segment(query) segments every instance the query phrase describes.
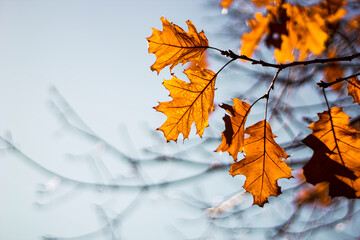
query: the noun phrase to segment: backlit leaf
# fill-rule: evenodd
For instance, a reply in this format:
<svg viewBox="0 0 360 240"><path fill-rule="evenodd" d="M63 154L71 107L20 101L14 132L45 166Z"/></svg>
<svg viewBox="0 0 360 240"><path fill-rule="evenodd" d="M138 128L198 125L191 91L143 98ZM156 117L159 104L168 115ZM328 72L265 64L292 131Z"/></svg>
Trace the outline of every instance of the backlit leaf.
<svg viewBox="0 0 360 240"><path fill-rule="evenodd" d="M330 63L325 66L323 70L324 80L329 83L334 81L338 78L342 78L344 75L344 70L339 63L335 62L334 63ZM331 89L340 92L343 86L343 82L339 82L331 85ZM328 57L331 58L337 57L337 54L335 49L330 49L328 53Z"/></svg>
<svg viewBox="0 0 360 240"><path fill-rule="evenodd" d="M167 117L166 121L158 130L162 130L167 141L173 140L176 141L181 132L183 135L184 139L188 138L193 122L194 122L197 129L197 133L201 137L205 129L208 125L208 118L211 111L213 111L213 105L216 75L210 70L198 67L195 69L186 69L184 72L190 80L190 84L179 79L174 75L171 80L165 80L163 84L170 92L170 96L174 99L168 102L160 102L158 106L154 108L157 110L164 113Z"/></svg>
<svg viewBox="0 0 360 240"><path fill-rule="evenodd" d="M190 68L195 69L196 67L207 68L208 68L209 65L208 60L208 55L206 51L205 51L200 60L198 61L190 61L190 63L188 68Z"/></svg>
<svg viewBox="0 0 360 240"><path fill-rule="evenodd" d="M308 127L314 131L302 141L314 151L312 158L309 161L303 168L306 181L315 185L322 182L329 182L329 193L330 197L343 196L350 198L356 198L360 197L360 163L359 159L360 153L360 132L349 125L349 121L350 117L342 111L341 107L333 107L330 111L326 111L318 114L319 119Z"/></svg>
<svg viewBox="0 0 360 240"><path fill-rule="evenodd" d="M285 3L280 4L278 1L253 1L258 8L271 2L276 5L267 5L267 13L263 14L259 12L255 14L255 19L251 19L248 23L251 30L243 35L242 39L241 54L245 55L250 57L259 44L265 38L266 46L275 48L274 55L275 59L280 63L291 62L297 60L304 60L310 54L319 55L323 53L326 48L325 44L329 37L328 32L336 30L337 23L346 13L341 4L339 6L332 4L315 5L307 7ZM332 12L325 12L324 7L325 5L330 7Z"/></svg>
<svg viewBox="0 0 360 240"><path fill-rule="evenodd" d="M310 52L316 55L320 55L325 49L325 43L328 37L327 33L325 31L325 20L317 13L310 8L301 6L295 6L287 3L282 5L286 12L289 19L286 24L289 31L288 36L281 35L282 40L286 43L283 47L283 44L280 49L277 49L278 52L274 55L278 61L278 62L283 63L286 59L281 55L287 56L291 56L287 61L293 61L293 49L299 50L299 60L304 60L308 54ZM292 48L288 47L292 45Z"/></svg>
<svg viewBox="0 0 360 240"><path fill-rule="evenodd" d="M354 104L355 102L359 104L360 104L360 82L358 78L356 77L354 77L350 79L348 85L347 84L348 93L349 97L351 95L354 99Z"/></svg>
<svg viewBox="0 0 360 240"><path fill-rule="evenodd" d="M281 178L292 178L291 170L283 160L287 158L288 156L282 148L274 141L274 136L270 126L266 121L261 121L245 129L245 133L250 135L244 142L244 151L246 155L245 158L235 163L231 164L231 168L229 172L232 176L239 175L246 175L246 180L244 186L243 186L245 190L253 195L255 204L262 206L267 202L269 196L277 196L282 192L276 181Z"/></svg>
<svg viewBox="0 0 360 240"><path fill-rule="evenodd" d="M278 0L251 0L251 2L253 2L255 6L256 7L258 8L267 6L272 4L276 4L280 1Z"/></svg>
<svg viewBox="0 0 360 240"><path fill-rule="evenodd" d="M357 43L357 45L360 45L360 33L359 35L360 27L360 15L356 15L349 20L347 24L346 29L348 33L349 34L353 35L355 39L354 40L355 43Z"/></svg>
<svg viewBox="0 0 360 240"><path fill-rule="evenodd" d="M240 51L242 55L246 55L246 56L250 57L259 44L263 36L268 33L268 24L271 20L272 18L270 15L264 16L260 13L256 13L255 16L255 20L251 18L248 22L249 27L250 25L251 31L248 33L243 34L242 38L241 39L242 43Z"/></svg>
<svg viewBox="0 0 360 240"><path fill-rule="evenodd" d="M321 206L326 207L330 205L331 203L331 199L328 194L329 192L329 183L327 182L322 182L315 185L316 186L311 185L301 190L297 195L295 201L298 205L307 204L317 204Z"/></svg>
<svg viewBox="0 0 360 240"><path fill-rule="evenodd" d="M170 70L178 64L181 63L183 64L190 61L200 61L204 52L209 47L208 41L203 31L202 30L199 34L191 21L186 21L189 31L188 33L178 26L170 22L166 19L162 17L161 20L163 24L163 32L153 28L153 32L151 36L147 38L149 45L149 53L152 53L156 55L156 62L151 66L151 70L159 73L165 66L170 66Z"/></svg>
<svg viewBox="0 0 360 240"><path fill-rule="evenodd" d="M249 104L238 99L233 99L234 103L234 107L227 104L222 104L221 107L227 111L231 115L225 115L223 119L225 123L225 130L222 134L222 141L220 145L216 150L216 152L221 151L227 151L233 158L235 162L237 160L237 156L239 152L243 151L244 143L244 128L247 117L250 111L250 106Z"/></svg>
<svg viewBox="0 0 360 240"><path fill-rule="evenodd" d="M328 24L336 23L338 21L343 17L346 15L346 11L344 8L347 4L346 0L324 0L317 5L312 6L312 10L319 14Z"/></svg>
<svg viewBox="0 0 360 240"><path fill-rule="evenodd" d="M222 0L220 4L220 6L226 9L230 7L233 2L233 0Z"/></svg>

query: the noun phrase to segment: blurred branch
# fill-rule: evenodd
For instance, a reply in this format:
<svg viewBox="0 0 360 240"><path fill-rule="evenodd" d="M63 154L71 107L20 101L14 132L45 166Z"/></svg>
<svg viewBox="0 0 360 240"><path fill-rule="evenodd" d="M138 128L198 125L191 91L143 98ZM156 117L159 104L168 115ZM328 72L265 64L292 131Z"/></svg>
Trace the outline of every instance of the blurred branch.
<svg viewBox="0 0 360 240"><path fill-rule="evenodd" d="M116 231L115 228L120 226L123 219L124 219L134 212L141 202L143 195L146 191L140 191L136 196L121 212L116 214L117 215L112 218L108 216L102 206L97 206L99 213L105 221L104 225L90 232L76 236L67 237L51 236L43 236L43 240L69 240L84 239L88 239L91 237L97 237L99 234L103 234L107 235L110 231L110 235L112 240L120 239L122 238L114 236Z"/></svg>

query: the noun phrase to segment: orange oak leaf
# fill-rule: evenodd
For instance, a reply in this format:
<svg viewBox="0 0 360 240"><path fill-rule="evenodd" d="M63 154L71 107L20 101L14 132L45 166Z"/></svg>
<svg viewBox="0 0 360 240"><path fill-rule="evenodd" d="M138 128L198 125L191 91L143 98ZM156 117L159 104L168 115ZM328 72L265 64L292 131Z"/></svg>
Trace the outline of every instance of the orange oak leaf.
<svg viewBox="0 0 360 240"><path fill-rule="evenodd" d="M331 203L331 199L328 194L329 192L329 183L327 182L322 182L315 185L316 186L311 185L301 190L297 195L295 199L295 201L298 205L307 204L315 204L319 205L323 207L328 207Z"/></svg>
<svg viewBox="0 0 360 240"><path fill-rule="evenodd" d="M341 19L342 17L346 15L346 11L344 8L347 4L347 0L324 0L317 5L312 6L312 8L316 13L320 14L321 17L325 19L325 20L328 24L335 23ZM331 28L333 26L327 26Z"/></svg>
<svg viewBox="0 0 360 240"><path fill-rule="evenodd" d="M326 43L334 34L339 26L339 22L346 14L345 6L347 4L345 0L323 0L317 4L305 6L291 4L284 1L274 0L251 0L257 8L266 6L266 13L255 13L255 19L249 20L248 24L251 30L247 33L243 34L242 41L242 45L240 50L241 54L245 55L250 57L259 44L265 38L267 47L275 47L274 56L278 63L291 62L297 60L305 60L309 54L319 55L323 53L326 48ZM355 29L351 25L348 29Z"/></svg>
<svg viewBox="0 0 360 240"><path fill-rule="evenodd" d="M356 15L349 20L347 25L345 29L347 30L348 34L349 34L353 35L358 46L359 44L360 46L360 34L358 34L360 30L360 15Z"/></svg>
<svg viewBox="0 0 360 240"><path fill-rule="evenodd" d="M272 16L270 15L264 16L260 13L259 12L254 14L255 20L251 18L248 22L249 27L250 25L251 31L248 33L243 34L242 38L241 39L242 43L240 51L242 55L246 55L246 56L250 57L259 44L264 35L268 33L269 30L268 25L271 20L272 22Z"/></svg>
<svg viewBox="0 0 360 240"><path fill-rule="evenodd" d="M321 15L309 7L295 6L289 3L286 3L281 6L286 10L287 15L289 19L286 23L288 31L288 35L281 35L282 43L281 48L277 48L274 53L274 56L280 64L289 61L294 61L294 49L299 52L298 60L304 60L310 51L311 52L316 55L320 55L325 49L325 45L328 35L326 32L326 21L320 16Z"/></svg>
<svg viewBox="0 0 360 240"><path fill-rule="evenodd" d="M272 4L276 4L280 1L278 0L251 0L251 2L253 2L255 6L256 7L258 8L267 6Z"/></svg>
<svg viewBox="0 0 360 240"><path fill-rule="evenodd" d="M238 153L243 151L244 143L244 126L248 115L250 111L250 104L247 103L235 98L234 100L234 107L227 104L223 104L220 106L228 112L232 116L226 115L223 118L225 125L225 130L222 134L222 141L218 148L215 150L216 152L221 151L227 151L233 158L236 162Z"/></svg>
<svg viewBox="0 0 360 240"><path fill-rule="evenodd" d="M344 70L339 63L335 62L334 63L330 63L325 66L323 70L323 72L324 80L329 83L336 80L338 78L342 78L344 75ZM332 89L340 93L343 86L343 82L338 82L340 83L332 84L331 87ZM328 58L332 58L337 57L337 52L335 48L333 48L329 50L328 54Z"/></svg>
<svg viewBox="0 0 360 240"><path fill-rule="evenodd" d="M344 196L348 198L356 198L360 197L360 163L359 159L360 153L360 132L349 125L349 121L350 117L342 111L341 107L334 107L329 110L318 114L319 119L308 127L314 131L302 141L314 151L313 155L307 164L303 167L303 171L306 181L314 185L323 182L329 182L329 196L333 197L340 196Z"/></svg>
<svg viewBox="0 0 360 240"><path fill-rule="evenodd" d="M188 68L190 68L195 69L196 67L207 68L208 68L209 65L208 60L208 56L207 52L204 52L204 53L200 59L200 60L196 61L192 61L188 62L190 63Z"/></svg>
<svg viewBox="0 0 360 240"><path fill-rule="evenodd" d="M263 120L245 129L245 133L250 135L244 142L244 151L246 155L245 158L235 163L231 164L231 168L229 172L232 176L239 175L246 175L246 180L244 186L243 186L246 191L251 193L254 197L254 203L262 207L267 202L269 196L277 196L282 192L276 181L281 178L292 178L291 169L282 159L286 159L288 156L285 152L274 140L275 135L273 135L270 125Z"/></svg>
<svg viewBox="0 0 360 240"><path fill-rule="evenodd" d="M230 7L233 2L233 0L222 0L220 4L220 6L226 9Z"/></svg>
<svg viewBox="0 0 360 240"><path fill-rule="evenodd" d="M289 35L289 32L287 28L286 24L289 20L289 17L287 16L286 9L279 7L268 6L268 10L272 17L271 20L268 25L269 30L269 34L266 35L265 42L267 47L271 47L272 46L278 49L281 47L283 40L281 37L282 35L287 36Z"/></svg>
<svg viewBox="0 0 360 240"><path fill-rule="evenodd" d="M348 21L346 28L348 30L353 31L357 31L360 27L360 15L357 15L353 17Z"/></svg>
<svg viewBox="0 0 360 240"><path fill-rule="evenodd" d="M349 97L351 95L356 103L360 104L360 82L358 78L356 77L354 77L350 79L347 86L348 93Z"/></svg>
<svg viewBox="0 0 360 240"><path fill-rule="evenodd" d="M191 21L186 21L189 31L188 33L178 26L170 22L166 19L162 17L161 20L163 24L163 32L153 28L153 32L151 36L147 38L149 45L148 52L156 55L156 61L151 67L152 72L156 70L158 74L165 67L171 65L170 70L178 64L181 63L183 64L190 61L199 61L201 58L204 52L209 46L208 41L203 31L202 30L199 34Z"/></svg>
<svg viewBox="0 0 360 240"><path fill-rule="evenodd" d="M323 70L323 74L325 82L329 83L336 80L338 78L342 78L344 75L344 71L340 64L336 63L331 63L325 66ZM331 89L332 89L340 93L343 85L342 81L331 85Z"/></svg>
<svg viewBox="0 0 360 240"><path fill-rule="evenodd" d="M259 12L255 14L255 19L250 19L248 23L250 27L250 32L243 34L242 41L242 45L240 51L242 55L250 56L264 38L268 47L275 47L274 56L278 63L283 63L297 60L304 60L310 52L315 55L321 55L325 49L325 44L329 37L327 32L331 26L337 26L336 22L342 18L346 14L345 10L339 7L337 8L333 7L333 12L325 14L323 10L322 5L318 5L306 7L298 5L293 5L289 3L284 3L277 1L265 1L267 0L257 1L253 0L256 7L261 7L271 2L276 5L267 5L267 13L263 14Z"/></svg>
<svg viewBox="0 0 360 240"><path fill-rule="evenodd" d="M188 138L191 129L191 125L195 122L197 133L201 137L205 129L208 125L208 118L211 111L213 111L213 105L216 75L210 70L198 67L195 69L186 69L184 72L190 80L190 84L179 79L174 75L171 80L164 80L163 85L170 91L170 95L174 100L167 102L160 102L158 106L154 107L157 111L163 112L167 116L167 120L165 122L158 130L162 130L167 141L173 140L177 142L178 135L182 132L184 139Z"/></svg>

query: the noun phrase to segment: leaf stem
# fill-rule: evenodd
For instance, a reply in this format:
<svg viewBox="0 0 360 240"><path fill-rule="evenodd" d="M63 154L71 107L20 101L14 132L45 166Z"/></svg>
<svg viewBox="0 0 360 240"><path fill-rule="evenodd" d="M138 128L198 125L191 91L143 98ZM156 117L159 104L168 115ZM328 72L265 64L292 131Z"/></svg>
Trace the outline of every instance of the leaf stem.
<svg viewBox="0 0 360 240"><path fill-rule="evenodd" d="M267 118L267 116L268 100L270 95L270 91L274 89L274 85L277 78L282 69L278 69L272 80L270 85L266 93L262 96L255 100L250 106L248 111L260 100L265 98L266 99L265 114L265 122Z"/></svg>
<svg viewBox="0 0 360 240"><path fill-rule="evenodd" d="M264 118L266 123L267 117L268 102L270 95L270 91L274 89L274 85L277 78L282 69L280 68L278 68L278 69L272 80L270 85L266 93L266 94L262 97L266 99L265 113L265 117Z"/></svg>
<svg viewBox="0 0 360 240"><path fill-rule="evenodd" d="M214 76L215 77L228 65L232 62L236 60L237 59L232 59L230 60L219 69Z"/></svg>
<svg viewBox="0 0 360 240"><path fill-rule="evenodd" d="M208 46L207 48L210 49L215 50L221 52L222 52L224 51L220 49L215 47Z"/></svg>

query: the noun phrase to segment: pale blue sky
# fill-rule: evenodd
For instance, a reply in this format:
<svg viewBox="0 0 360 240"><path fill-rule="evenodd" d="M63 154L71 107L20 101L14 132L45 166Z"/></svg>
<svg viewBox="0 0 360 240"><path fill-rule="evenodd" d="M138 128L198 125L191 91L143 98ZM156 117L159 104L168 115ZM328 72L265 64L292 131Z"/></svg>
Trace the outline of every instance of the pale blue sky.
<svg viewBox="0 0 360 240"><path fill-rule="evenodd" d="M46 103L49 96L49 87L54 84L58 89L90 125L110 137L119 124L125 123L131 131L137 134L137 123L160 117L151 107L157 104L160 95L167 96L161 84L162 78L170 76L158 77L148 69L155 59L154 55L147 54L147 42L145 38L151 35L151 27L161 28L160 16L164 16L182 26L186 26L185 21L189 19L200 25L205 12L198 14L202 9L201 1L111 1L83 1L79 0L57 1L11 1L1 0L0 5L1 57L0 108L5 113L0 121L3 130L10 129L14 137L27 135L32 136L41 135L37 126L52 125L44 116L49 115Z"/></svg>

